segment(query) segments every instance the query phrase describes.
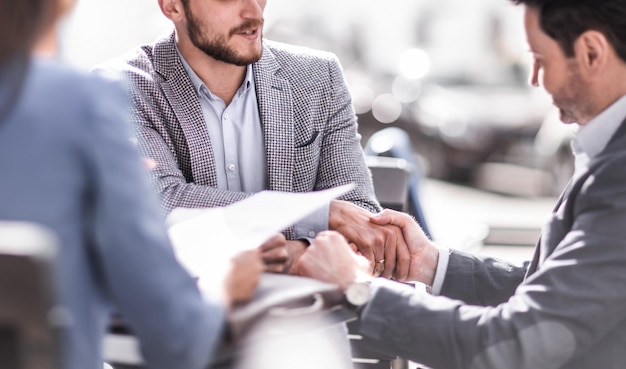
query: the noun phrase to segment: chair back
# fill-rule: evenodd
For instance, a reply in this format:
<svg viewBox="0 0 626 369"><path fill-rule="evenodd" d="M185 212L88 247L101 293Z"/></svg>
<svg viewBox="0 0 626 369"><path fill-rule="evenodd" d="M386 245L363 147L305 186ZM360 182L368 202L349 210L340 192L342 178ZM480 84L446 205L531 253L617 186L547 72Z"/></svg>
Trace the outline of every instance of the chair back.
<svg viewBox="0 0 626 369"><path fill-rule="evenodd" d="M409 181L409 177L411 173L411 166L407 161L401 158L397 158L366 155L366 161L367 165L371 172L372 176L373 185L376 197L383 208L388 208L399 211L407 212L407 204Z"/></svg>
<svg viewBox="0 0 626 369"><path fill-rule="evenodd" d="M57 332L54 328L55 315L58 315L58 309L54 308L54 291L51 271L56 245L54 236L43 228L32 223L0 221L0 368L23 369L56 369L60 367Z"/></svg>

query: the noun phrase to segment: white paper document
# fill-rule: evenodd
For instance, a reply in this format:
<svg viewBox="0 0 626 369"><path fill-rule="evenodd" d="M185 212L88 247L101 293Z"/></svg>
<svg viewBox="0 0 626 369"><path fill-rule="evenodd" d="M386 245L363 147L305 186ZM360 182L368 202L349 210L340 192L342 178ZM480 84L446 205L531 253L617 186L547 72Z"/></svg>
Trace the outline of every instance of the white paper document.
<svg viewBox="0 0 626 369"><path fill-rule="evenodd" d="M177 258L192 274L200 277L209 273L213 275L224 267L232 255L241 251L258 247L284 229L292 225L326 204L333 199L351 190L355 185L349 184L325 190L305 193L294 193L271 191L264 191L226 207L201 209L176 208L168 217L169 233Z"/></svg>

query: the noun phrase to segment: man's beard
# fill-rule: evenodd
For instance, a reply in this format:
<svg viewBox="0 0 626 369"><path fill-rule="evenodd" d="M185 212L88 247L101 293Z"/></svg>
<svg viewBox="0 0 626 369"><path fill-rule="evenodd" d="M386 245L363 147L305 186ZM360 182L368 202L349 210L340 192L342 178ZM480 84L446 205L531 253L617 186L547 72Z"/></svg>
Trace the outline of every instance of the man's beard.
<svg viewBox="0 0 626 369"><path fill-rule="evenodd" d="M189 9L185 9L187 17L187 29L191 42L199 49L212 58L223 62L240 66L245 66L258 61L261 57L262 53L262 49L256 50L247 55L240 55L233 48L228 46L226 37L217 35L211 40L207 40L203 34L201 25L198 19L193 15ZM261 33L262 26L262 21L250 20L230 32L229 37L245 29L257 27Z"/></svg>
<svg viewBox="0 0 626 369"><path fill-rule="evenodd" d="M585 94L587 89L581 77L578 67L574 61L568 62L568 79L564 85L557 92L553 94L554 105L559 109L560 116L560 120L565 123L584 123L588 119L593 116L592 108Z"/></svg>

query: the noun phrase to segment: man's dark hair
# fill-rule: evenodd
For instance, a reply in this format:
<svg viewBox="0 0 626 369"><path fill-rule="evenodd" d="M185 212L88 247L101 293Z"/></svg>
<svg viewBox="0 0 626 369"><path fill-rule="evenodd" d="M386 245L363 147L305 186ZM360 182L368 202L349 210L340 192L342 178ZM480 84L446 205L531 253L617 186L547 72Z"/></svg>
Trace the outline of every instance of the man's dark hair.
<svg viewBox="0 0 626 369"><path fill-rule="evenodd" d="M595 30L602 33L607 39L621 59L626 62L626 0L511 0L516 4L523 4L538 9L541 29L558 43L567 57L574 57L574 42L581 34L589 30Z"/></svg>

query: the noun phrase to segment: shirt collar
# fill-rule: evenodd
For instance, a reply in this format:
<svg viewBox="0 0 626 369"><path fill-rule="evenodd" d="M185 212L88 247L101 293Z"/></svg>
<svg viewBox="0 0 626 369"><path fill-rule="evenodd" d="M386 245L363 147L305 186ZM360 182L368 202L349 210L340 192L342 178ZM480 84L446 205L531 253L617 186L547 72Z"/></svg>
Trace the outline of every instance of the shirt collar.
<svg viewBox="0 0 626 369"><path fill-rule="evenodd" d="M178 55L195 89L199 96L201 96L203 90L205 89L211 99L219 99L217 96L213 95L206 85L202 80L195 72L188 63L178 49L177 45L175 45ZM235 95L239 96L247 91L252 85L254 81L253 77L252 68L252 64L248 64L246 71L246 75L242 84Z"/></svg>
<svg viewBox="0 0 626 369"><path fill-rule="evenodd" d="M626 116L626 96L623 96L593 119L586 124L579 127L572 143L573 152L577 156L584 155L590 160L599 154L607 145L623 121Z"/></svg>

